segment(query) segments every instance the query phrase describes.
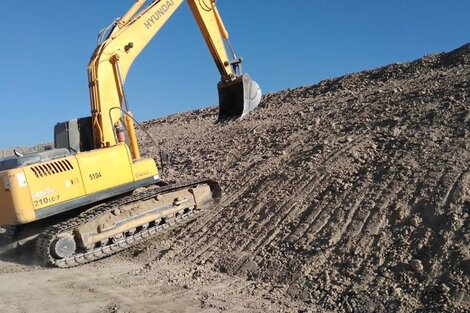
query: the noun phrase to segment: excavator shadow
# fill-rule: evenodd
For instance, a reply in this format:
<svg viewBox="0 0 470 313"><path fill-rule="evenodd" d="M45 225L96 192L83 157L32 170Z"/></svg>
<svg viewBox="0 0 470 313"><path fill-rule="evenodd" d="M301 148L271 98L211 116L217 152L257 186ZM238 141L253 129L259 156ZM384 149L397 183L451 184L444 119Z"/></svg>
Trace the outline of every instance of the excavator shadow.
<svg viewBox="0 0 470 313"><path fill-rule="evenodd" d="M12 245L1 248L0 253L0 262L15 263L21 265L36 266L41 265L41 263L35 252L35 242L36 241L32 240L22 245L12 246Z"/></svg>

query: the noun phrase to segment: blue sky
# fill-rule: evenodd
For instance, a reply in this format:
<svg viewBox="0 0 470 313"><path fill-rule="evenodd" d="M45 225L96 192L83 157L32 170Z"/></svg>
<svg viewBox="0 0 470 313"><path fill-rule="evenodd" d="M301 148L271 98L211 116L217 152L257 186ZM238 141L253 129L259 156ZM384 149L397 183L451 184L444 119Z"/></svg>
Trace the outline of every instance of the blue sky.
<svg viewBox="0 0 470 313"><path fill-rule="evenodd" d="M452 50L470 41L470 0L411 0L380 1L308 0L286 1L218 0L218 7L230 33L232 43L237 53L245 59L244 69L259 83L264 92L274 92L290 87L314 84L324 79L394 63L413 60L426 54ZM52 142L55 123L90 114L86 67L95 46L97 32L127 10L134 0L102 0L56 1L44 0L40 1L4 1L0 11L1 40L0 59L0 100L2 111L0 131L0 148ZM144 120L217 104L217 84L219 75L187 6L183 5L135 62L127 78L126 87L130 107L137 119Z"/></svg>

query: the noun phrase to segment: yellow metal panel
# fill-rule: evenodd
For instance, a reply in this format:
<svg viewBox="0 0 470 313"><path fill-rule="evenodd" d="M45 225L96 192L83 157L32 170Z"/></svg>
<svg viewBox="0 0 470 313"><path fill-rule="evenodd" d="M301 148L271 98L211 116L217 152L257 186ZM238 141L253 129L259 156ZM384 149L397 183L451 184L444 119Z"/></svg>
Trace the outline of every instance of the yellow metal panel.
<svg viewBox="0 0 470 313"><path fill-rule="evenodd" d="M0 202L1 206L0 213L0 225L10 224L25 223L35 220L35 216L32 201L29 192L28 183L22 168L5 171L1 173Z"/></svg>
<svg viewBox="0 0 470 313"><path fill-rule="evenodd" d="M13 200L10 188L10 183L9 172L2 172L0 176L0 205L1 203L0 212L0 225L12 224L15 219L15 212L14 207Z"/></svg>
<svg viewBox="0 0 470 313"><path fill-rule="evenodd" d="M100 149L82 153L76 155L77 160L80 167L81 172L86 194L89 194L101 191L127 183L133 182L132 163L129 148L124 144L120 144L112 147Z"/></svg>
<svg viewBox="0 0 470 313"><path fill-rule="evenodd" d="M158 170L153 159L142 159L133 163L129 149L124 143L113 147L90 151L67 157L0 172L0 225L29 223L36 220L35 211L54 206L78 198L98 192L108 190L129 183L150 178L158 178Z"/></svg>
<svg viewBox="0 0 470 313"><path fill-rule="evenodd" d="M73 155L69 157L35 164L23 168L28 182L28 184L34 209L37 210L64 202L84 195L85 193L79 167L77 161Z"/></svg>
<svg viewBox="0 0 470 313"><path fill-rule="evenodd" d="M158 170L155 163L153 159L142 159L134 162L133 165L134 180L136 181L152 177L159 178L157 177L158 173Z"/></svg>
<svg viewBox="0 0 470 313"><path fill-rule="evenodd" d="M223 79L227 79L232 74L234 74L230 65L228 56L227 54L222 36L226 36L228 39L228 33L224 26L213 0L200 1L192 0L187 0L188 4L194 16L209 49Z"/></svg>

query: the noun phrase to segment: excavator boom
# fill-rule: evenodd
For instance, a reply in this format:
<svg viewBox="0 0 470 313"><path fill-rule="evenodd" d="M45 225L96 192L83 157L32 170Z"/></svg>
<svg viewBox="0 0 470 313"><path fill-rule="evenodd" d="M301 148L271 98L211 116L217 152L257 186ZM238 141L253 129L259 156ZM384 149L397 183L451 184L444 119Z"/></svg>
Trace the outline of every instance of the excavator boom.
<svg viewBox="0 0 470 313"><path fill-rule="evenodd" d="M117 21L109 33L96 49L91 59L88 67L92 112L93 135L96 148L117 144L114 133L114 125L121 117L123 111L127 112L124 85L129 70L133 62L149 42L176 11L184 0L158 0L143 8L146 1L138 0L122 18ZM257 83L251 80L249 75L241 73L240 69L241 59L236 57L228 40L228 33L221 19L213 0L187 0L188 4L218 69L221 76L218 86L219 98L219 119L242 117L258 105L261 98L261 91ZM230 48L233 59L229 59L226 48L227 44Z"/></svg>

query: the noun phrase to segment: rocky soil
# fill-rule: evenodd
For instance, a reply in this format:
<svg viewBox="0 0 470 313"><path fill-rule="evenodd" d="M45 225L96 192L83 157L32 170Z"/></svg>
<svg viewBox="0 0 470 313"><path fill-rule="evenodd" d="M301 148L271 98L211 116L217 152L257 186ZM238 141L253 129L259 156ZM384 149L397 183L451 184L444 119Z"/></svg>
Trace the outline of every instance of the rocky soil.
<svg viewBox="0 0 470 313"><path fill-rule="evenodd" d="M470 312L470 44L449 53L429 55L410 63L392 65L325 81L313 86L306 86L265 95L259 108L241 120L215 124L217 108L208 108L145 122L144 126L158 144L156 148L144 132L138 131L144 154L158 159L158 150L163 146L172 156L172 162L165 167L163 174L166 180L175 181L206 177L220 180L225 192L225 198L217 209L163 238L154 240L106 260L67 271L47 270L4 256L0 269L0 291L8 290L6 280L29 275L53 275L58 283L45 281L50 288L64 286L64 279L69 281L70 299L102 299L101 304L90 308L103 312L152 312L157 308L173 312ZM88 281L72 282L78 277L105 269L105 274ZM14 303L13 295L7 294L7 300ZM115 296L120 292L126 293L126 297Z"/></svg>
<svg viewBox="0 0 470 313"><path fill-rule="evenodd" d="M430 55L409 64L395 64L382 68L324 81L317 85L297 88L266 95L259 109L242 120L223 124L214 124L215 109L204 109L146 123L146 127L175 158L165 177L178 180L204 176L219 178L227 196L218 210L182 231L175 240L179 242L165 258L191 261L221 272L255 281L270 283L273 288L265 297L298 300L332 311L387 311L414 310L459 311L470 306L469 282L470 266L469 225L470 201L470 49L468 45L448 54ZM155 150L147 144L146 155L156 155Z"/></svg>

